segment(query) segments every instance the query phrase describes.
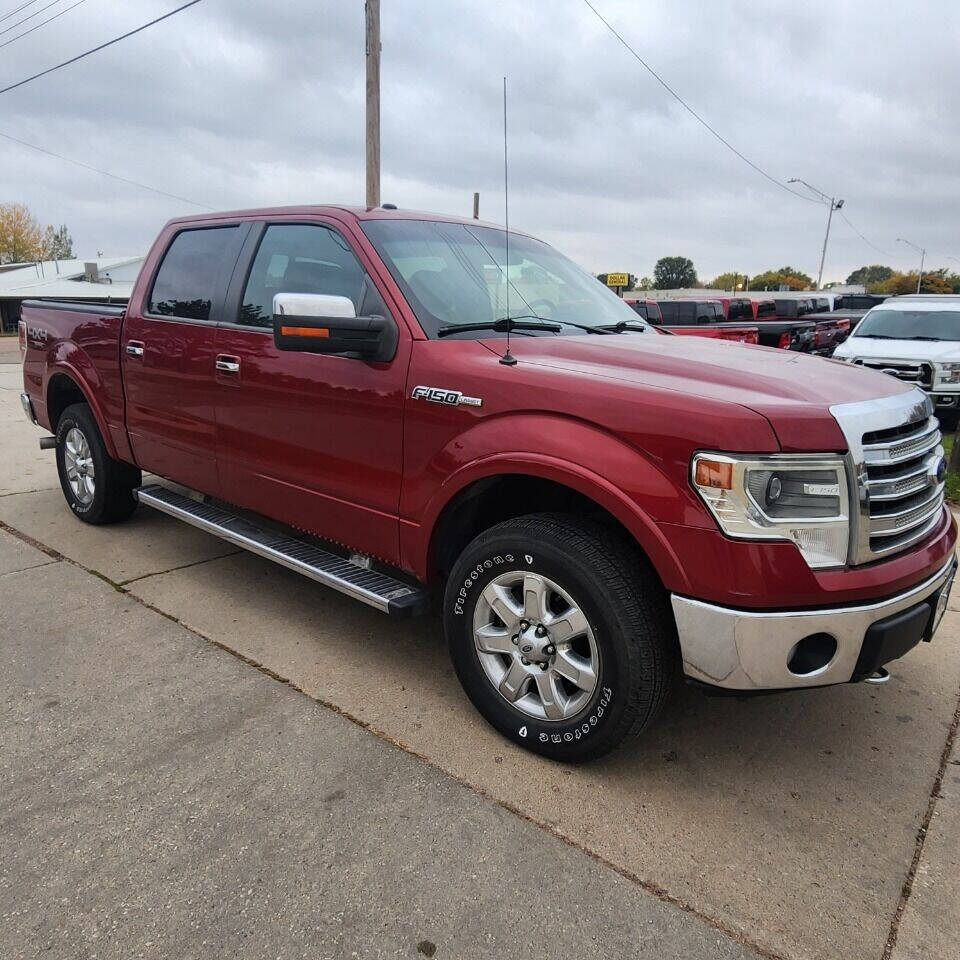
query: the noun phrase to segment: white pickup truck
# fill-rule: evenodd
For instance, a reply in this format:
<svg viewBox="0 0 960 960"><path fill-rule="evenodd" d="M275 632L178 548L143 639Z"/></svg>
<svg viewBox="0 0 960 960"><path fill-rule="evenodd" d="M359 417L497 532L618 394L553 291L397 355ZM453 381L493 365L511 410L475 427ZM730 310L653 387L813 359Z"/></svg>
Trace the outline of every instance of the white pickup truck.
<svg viewBox="0 0 960 960"><path fill-rule="evenodd" d="M955 427L960 410L960 295L916 295L889 299L868 311L850 337L835 350L834 358L879 370L918 386L932 397L937 415L945 426Z"/></svg>

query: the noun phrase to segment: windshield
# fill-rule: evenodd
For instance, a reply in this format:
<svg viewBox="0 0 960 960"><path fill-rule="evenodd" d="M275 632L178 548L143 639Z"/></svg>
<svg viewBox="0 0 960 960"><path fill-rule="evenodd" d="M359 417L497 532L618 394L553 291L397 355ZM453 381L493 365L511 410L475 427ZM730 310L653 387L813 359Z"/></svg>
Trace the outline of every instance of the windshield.
<svg viewBox="0 0 960 960"><path fill-rule="evenodd" d="M361 225L413 309L426 334L435 338L442 327L492 322L508 316L507 298L506 233L500 229L457 223L405 220L366 220ZM509 317L601 328L623 323L639 328L644 323L632 309L612 291L549 246L532 238L511 233L509 247ZM503 335L489 331L455 332L455 336L489 337ZM564 327L560 335L583 335L578 326ZM543 335L539 331L523 329L513 335Z"/></svg>
<svg viewBox="0 0 960 960"><path fill-rule="evenodd" d="M860 323L854 332L855 337L874 337L905 340L916 339L927 339L947 341L960 341L960 310L895 310L878 307L870 311Z"/></svg>

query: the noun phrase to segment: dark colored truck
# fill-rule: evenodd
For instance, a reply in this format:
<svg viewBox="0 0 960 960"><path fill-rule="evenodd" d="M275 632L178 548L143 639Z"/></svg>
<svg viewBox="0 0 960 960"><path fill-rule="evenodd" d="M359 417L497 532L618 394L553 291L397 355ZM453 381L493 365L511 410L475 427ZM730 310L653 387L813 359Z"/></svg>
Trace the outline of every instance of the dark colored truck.
<svg viewBox="0 0 960 960"><path fill-rule="evenodd" d="M711 301L673 301L639 300L626 297L625 301L640 316L656 327L678 335L696 336L754 344L759 342L757 328L752 325L725 322L718 303Z"/></svg>
<svg viewBox="0 0 960 960"><path fill-rule="evenodd" d="M759 300L743 297L720 297L717 301L721 306L727 319L734 322L744 321L752 323L758 329L758 341L760 345L803 352L812 352L816 325L807 321L784 319L777 315L776 305L773 300Z"/></svg>
<svg viewBox="0 0 960 960"><path fill-rule="evenodd" d="M65 501L78 520L97 525L124 521L140 506L162 511L392 615L424 614L436 592L455 670L468 696L494 727L518 745L566 762L596 757L653 722L680 677L714 690L745 693L886 680L885 664L934 636L954 579L956 527L943 499L943 450L930 399L916 388L879 373L790 353L692 337L660 336L618 297L543 242L474 221L379 209L305 206L206 215L167 223L146 259L126 309L69 303L25 302L22 312L24 411L49 432Z"/></svg>

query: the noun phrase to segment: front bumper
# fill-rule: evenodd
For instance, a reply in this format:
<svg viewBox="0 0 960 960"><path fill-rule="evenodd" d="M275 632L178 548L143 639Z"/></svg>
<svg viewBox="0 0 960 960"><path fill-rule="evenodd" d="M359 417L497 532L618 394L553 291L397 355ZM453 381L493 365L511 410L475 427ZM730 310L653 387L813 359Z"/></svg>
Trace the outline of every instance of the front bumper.
<svg viewBox="0 0 960 960"><path fill-rule="evenodd" d="M35 425L38 424L31 400L27 393L21 393L20 396L21 405L28 420Z"/></svg>
<svg viewBox="0 0 960 960"><path fill-rule="evenodd" d="M930 639L945 608L958 561L952 556L935 575L893 597L879 602L828 609L777 611L746 611L719 606L675 594L671 596L682 653L685 675L695 680L728 690L759 691L830 685L862 679L893 658L897 659L923 639Z"/></svg>

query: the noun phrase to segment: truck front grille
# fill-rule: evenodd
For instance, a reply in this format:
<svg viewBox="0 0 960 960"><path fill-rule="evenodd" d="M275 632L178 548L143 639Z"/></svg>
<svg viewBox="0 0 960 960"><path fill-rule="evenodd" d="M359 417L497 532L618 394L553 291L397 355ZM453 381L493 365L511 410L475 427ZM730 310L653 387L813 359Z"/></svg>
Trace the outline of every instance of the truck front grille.
<svg viewBox="0 0 960 960"><path fill-rule="evenodd" d="M932 390L934 379L934 370L931 364L924 362L915 362L892 360L887 360L876 358L859 358L853 361L856 364L885 373L907 383L914 384L925 390Z"/></svg>
<svg viewBox="0 0 960 960"><path fill-rule="evenodd" d="M869 552L877 557L903 549L922 538L934 528L941 515L944 499L944 484L938 477L938 468L943 456L940 431L936 418L929 417L903 425L864 434L862 440L864 459Z"/></svg>
<svg viewBox="0 0 960 960"><path fill-rule="evenodd" d="M933 415L932 399L917 388L904 393L875 400L839 405L830 408L848 443L848 474L856 501L852 506L849 563L861 564L887 557L908 548L933 532L941 521L944 513L943 450L938 422Z"/></svg>

